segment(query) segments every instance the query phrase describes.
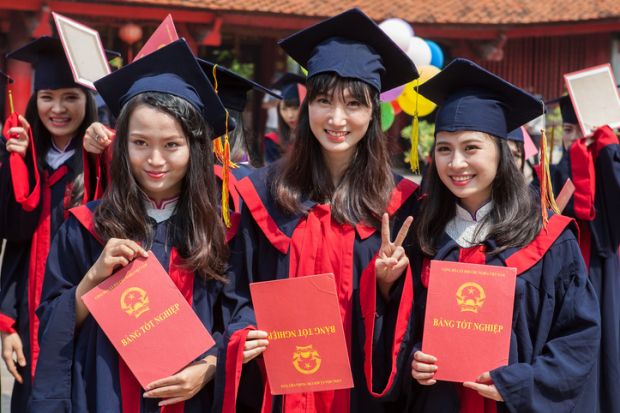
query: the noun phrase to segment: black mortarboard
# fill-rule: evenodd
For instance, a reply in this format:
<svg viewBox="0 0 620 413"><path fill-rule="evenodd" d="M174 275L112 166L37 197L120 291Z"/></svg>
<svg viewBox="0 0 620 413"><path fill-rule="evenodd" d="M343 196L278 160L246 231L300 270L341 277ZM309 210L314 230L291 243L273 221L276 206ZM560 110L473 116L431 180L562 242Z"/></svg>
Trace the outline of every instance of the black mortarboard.
<svg viewBox="0 0 620 413"><path fill-rule="evenodd" d="M95 82L95 86L111 111L117 118L125 103L140 93L149 92L157 92L171 94L186 100L196 108L205 118L214 131L214 138L223 134L226 130L226 111L205 74L195 59L185 40L180 39L114 72Z"/></svg>
<svg viewBox="0 0 620 413"><path fill-rule="evenodd" d="M467 130L485 132L500 138L506 139L509 132L523 125L544 113L544 106L542 101L472 62L466 59L458 58L453 61L439 73L419 87L419 93L431 100L439 106L436 116L435 133L442 131L456 131Z"/></svg>
<svg viewBox="0 0 620 413"><path fill-rule="evenodd" d="M74 87L80 87L75 81L68 61L60 39L54 37L42 36L16 50L8 53L5 57L31 63L35 71L34 78L34 90L49 89L56 89ZM111 59L120 55L116 52L106 51L106 56Z"/></svg>
<svg viewBox="0 0 620 413"><path fill-rule="evenodd" d="M217 80L217 92L220 99L226 108L232 110L239 112L243 112L247 102L247 93L252 89L263 93L267 93L281 100L281 96L269 89L251 80L247 79L242 76L223 66L217 65L216 73L217 79L213 78L213 71L214 63L202 59L196 58L199 64L213 86L216 86L215 80Z"/></svg>
<svg viewBox="0 0 620 413"><path fill-rule="evenodd" d="M275 89L280 91L282 98L286 101L299 101L299 90L298 85L301 85L305 87L306 78L301 75L288 72L282 75L272 86Z"/></svg>
<svg viewBox="0 0 620 413"><path fill-rule="evenodd" d="M561 114L563 123L575 124L579 124L575 110L569 95L565 95L546 102L547 105L555 104L559 104Z"/></svg>
<svg viewBox="0 0 620 413"><path fill-rule="evenodd" d="M414 63L375 23L358 8L353 8L294 34L277 42L291 57L308 70L308 78L321 73L334 72L341 77L358 79L370 85L380 92L389 90L415 79L419 76Z"/></svg>
<svg viewBox="0 0 620 413"><path fill-rule="evenodd" d="M512 141L524 143L524 137L523 132L521 127L519 127L509 132L507 136L507 139Z"/></svg>

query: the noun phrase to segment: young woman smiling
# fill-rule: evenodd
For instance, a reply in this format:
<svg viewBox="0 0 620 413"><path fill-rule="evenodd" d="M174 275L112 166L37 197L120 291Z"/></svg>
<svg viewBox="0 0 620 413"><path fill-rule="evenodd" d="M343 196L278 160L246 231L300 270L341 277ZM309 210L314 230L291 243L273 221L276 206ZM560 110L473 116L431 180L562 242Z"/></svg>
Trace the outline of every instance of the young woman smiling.
<svg viewBox="0 0 620 413"><path fill-rule="evenodd" d="M3 358L9 371L16 379L11 402L13 411L25 411L39 350L37 337L39 321L34 312L38 305L46 260L51 240L64 220L68 209L82 202L83 188L82 137L87 126L97 118L94 99L89 91L75 83L59 39L48 37L42 37L23 47L10 53L7 57L32 63L35 69L34 91L27 105L25 116L19 116L18 124L8 129L0 147L0 236L8 239L2 265L0 293L0 329L2 333ZM34 182L40 182L24 200L14 195L14 185L18 186L21 182L31 189ZM18 154L26 166L24 171L14 170L9 159L10 154Z"/></svg>
<svg viewBox="0 0 620 413"><path fill-rule="evenodd" d="M111 181L102 199L71 210L71 216L61 228L51 248L39 312L42 326L40 359L36 374L32 400L32 412L53 410L92 411L160 412L160 406L175 405L169 408L176 412L210 412L212 395L208 385L215 371L215 347L176 374L153 381L144 392L82 301L81 296L110 276L115 270L151 250L217 342L219 335L216 326L223 324L214 308L224 283L228 250L225 243L225 230L218 213L217 193L213 171L212 132L205 119L219 127L225 119L225 110L184 40L179 40L95 82L97 89L118 120L111 167ZM164 345L174 351L176 340L187 340L187 337L175 337L158 349L164 355Z"/></svg>
<svg viewBox="0 0 620 413"><path fill-rule="evenodd" d="M257 361L250 361L268 349L267 332L245 329L256 322L247 292L248 283L326 273L334 274L342 318L355 384L353 389L292 394L262 399L263 409L271 406L278 411L320 411L324 412L365 411L382 412L398 406L386 403L385 398L397 399L399 377L406 355L405 331L409 326L413 292L410 277L391 277L388 270L377 276L364 270L374 268L375 256L381 251L386 255L376 258L379 263L407 267L401 243L411 221L403 211L408 211L416 185L392 173L385 137L380 128L379 93L418 77L414 65L369 18L356 8L293 35L280 43L287 53L308 70L306 99L302 102L292 150L279 161L239 181L237 188L244 201L238 233L231 246L232 272L230 287L234 293L235 311L228 315L227 345L218 359L222 376L215 394L224 396L223 411L235 410L237 361L251 362L243 367L244 375L251 378ZM253 387L249 393L240 390L236 408L260 408L261 398ZM394 243L389 240L390 229L403 227ZM250 380L247 385L262 386Z"/></svg>
<svg viewBox="0 0 620 413"><path fill-rule="evenodd" d="M419 387L412 390L412 411L473 412L593 411L596 394L592 390L600 336L600 317L596 295L589 281L574 232L573 220L553 214L547 222L543 221L539 200L529 190L507 143L507 132L544 113L542 102L466 59L456 59L439 74L420 88L420 93L438 104L432 163L426 180L427 196L422 200L415 224L415 244L407 252L413 263L416 298L416 349L412 356L411 372ZM423 335L424 314L431 259L515 267L517 271L516 288L508 365L484 372L475 372L478 380L461 384L436 381L433 374L442 367L442 361L419 350Z"/></svg>

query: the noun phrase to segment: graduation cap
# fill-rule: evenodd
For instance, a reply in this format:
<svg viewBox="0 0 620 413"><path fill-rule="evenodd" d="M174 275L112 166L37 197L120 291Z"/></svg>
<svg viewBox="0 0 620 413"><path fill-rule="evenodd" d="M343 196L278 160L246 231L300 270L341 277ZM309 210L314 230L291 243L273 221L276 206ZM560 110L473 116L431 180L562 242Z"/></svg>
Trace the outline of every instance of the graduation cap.
<svg viewBox="0 0 620 413"><path fill-rule="evenodd" d="M282 75L272 86L275 89L280 91L283 99L286 101L300 101L299 90L298 85L301 85L305 87L306 78L301 75L288 72Z"/></svg>
<svg viewBox="0 0 620 413"><path fill-rule="evenodd" d="M214 138L224 134L226 130L226 111L207 77L195 59L185 40L180 39L114 72L95 82L95 86L108 107L117 118L123 106L132 98L142 93L149 92L158 92L174 95L187 101L201 113L214 131Z"/></svg>
<svg viewBox="0 0 620 413"><path fill-rule="evenodd" d="M563 123L575 124L579 124L576 113L569 95L565 95L546 102L544 102L548 105L555 104L559 104L561 114Z"/></svg>
<svg viewBox="0 0 620 413"><path fill-rule="evenodd" d="M228 109L243 113L247 100L247 94L251 89L264 93L269 94L281 100L281 96L269 89L251 80L245 78L227 68L199 58L196 58L199 64L211 83L217 90L218 95L224 106ZM213 69L216 65L216 78L214 80Z"/></svg>
<svg viewBox="0 0 620 413"><path fill-rule="evenodd" d="M416 67L409 57L379 28L377 24L357 8L353 8L294 34L277 42L285 51L302 66L308 70L308 78L323 73L334 72L341 77L357 79L369 84L379 92L383 92L404 84L419 77Z"/></svg>
<svg viewBox="0 0 620 413"><path fill-rule="evenodd" d="M544 113L544 103L539 99L472 62L466 59L458 58L453 61L438 74L419 87L419 93L436 103L439 107L436 115L435 132L446 131L452 132L466 130L485 132L500 138L506 139L509 131L517 128Z"/></svg>
<svg viewBox="0 0 620 413"><path fill-rule="evenodd" d="M7 54L5 57L30 63L33 67L35 71L34 78L34 90L67 88L80 86L75 81L66 55L61 42L57 37L43 36ZM120 55L118 53L106 50L106 57L110 60Z"/></svg>

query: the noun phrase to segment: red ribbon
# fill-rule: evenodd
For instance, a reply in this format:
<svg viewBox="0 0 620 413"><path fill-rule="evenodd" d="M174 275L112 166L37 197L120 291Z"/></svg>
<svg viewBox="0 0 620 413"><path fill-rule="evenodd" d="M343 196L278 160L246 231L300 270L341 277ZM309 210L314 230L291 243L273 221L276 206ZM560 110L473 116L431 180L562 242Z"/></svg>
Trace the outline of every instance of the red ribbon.
<svg viewBox="0 0 620 413"><path fill-rule="evenodd" d="M27 166L24 157L17 153L13 152L10 154L9 161L11 173L11 178L13 186L15 199L22 207L25 211L29 212L33 210L38 206L40 198L40 178L37 164L36 151L31 129L28 130L29 148L33 163L34 171L35 185L31 193L29 190L29 175ZM14 111L5 122L3 130L3 134L7 140L17 138L16 134L9 134L10 128L21 126L19 119L19 115Z"/></svg>

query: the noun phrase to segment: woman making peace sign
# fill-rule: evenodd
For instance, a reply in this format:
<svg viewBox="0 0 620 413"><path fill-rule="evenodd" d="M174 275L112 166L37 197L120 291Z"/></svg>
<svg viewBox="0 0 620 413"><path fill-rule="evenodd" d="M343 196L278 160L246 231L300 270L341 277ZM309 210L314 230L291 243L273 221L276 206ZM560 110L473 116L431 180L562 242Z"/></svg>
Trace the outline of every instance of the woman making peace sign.
<svg viewBox="0 0 620 413"><path fill-rule="evenodd" d="M239 230L231 248L231 261L234 275L230 286L237 304L234 313L224 315L230 320L227 331L232 336L227 349L218 359L218 367L226 367L227 376L219 382L224 386L224 411L235 409L234 374L239 367L231 359L245 350L243 357L247 362L267 348L267 332L241 330L255 321L247 290L250 282L327 273L334 273L341 315L355 383L354 389L296 394L264 399L263 407L283 411L317 411L326 412L367 411L380 412L389 408L380 398L393 393L398 363L404 361L405 332L409 327L412 294L411 277L393 277L388 268L394 264L405 267L403 252L396 244L401 243L407 228L403 230L394 244L388 242L390 222L398 229L406 220L407 203L414 201L415 184L391 173L385 137L380 128L379 93L415 78L418 74L409 58L361 11L353 9L293 35L281 42L282 47L301 64L308 68L307 95L301 106L299 122L292 151L280 161L240 181L237 188L244 202ZM381 217L387 212L383 223L385 251L380 277L375 278L373 258L381 246ZM240 388L240 403L260 405L260 397L242 400L243 393ZM386 260L399 250L401 259ZM244 374L251 371L253 363L244 366Z"/></svg>

